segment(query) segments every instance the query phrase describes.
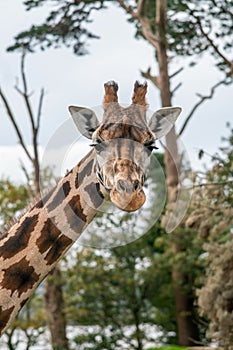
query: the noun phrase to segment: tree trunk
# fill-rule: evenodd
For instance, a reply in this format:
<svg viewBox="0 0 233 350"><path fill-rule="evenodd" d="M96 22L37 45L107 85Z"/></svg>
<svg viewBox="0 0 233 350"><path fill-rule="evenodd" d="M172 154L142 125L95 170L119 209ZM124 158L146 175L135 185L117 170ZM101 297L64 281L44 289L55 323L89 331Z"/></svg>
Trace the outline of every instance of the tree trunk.
<svg viewBox="0 0 233 350"><path fill-rule="evenodd" d="M193 316L193 297L187 294L182 283L185 279L184 274L180 271L180 267L173 266L172 276L174 284L175 292L176 317L178 336L178 343L182 346L187 346L194 345L193 338L197 341L199 340L198 329ZM170 81L168 71L167 43L166 38L166 0L156 0L156 22L158 37L158 43L156 47L157 56L159 68L159 81L161 101L163 107L171 106L172 104L171 98ZM176 202L176 194L174 197L174 194L179 183L177 168L179 157L177 143L177 137L174 126L166 137L165 164L166 169L167 203L166 216L169 217L169 208L172 208L172 204ZM180 250L179 243L173 243L171 245L174 254L177 254ZM171 234L175 235L176 231Z"/></svg>
<svg viewBox="0 0 233 350"><path fill-rule="evenodd" d="M66 325L64 311L64 303L62 291L62 281L60 269L57 267L55 267L46 279L46 287L45 298L46 306L47 322L51 335L51 341L53 350L69 350L68 341L66 337Z"/></svg>
<svg viewBox="0 0 233 350"><path fill-rule="evenodd" d="M184 278L186 278L185 274L178 270L177 266L173 266L172 276L174 285L175 286L174 290L175 302L176 314L176 318L178 333L178 341L180 346L193 346L197 345L197 344L200 339L199 334L199 330L195 322L194 303L194 296L192 293L188 293L184 288L185 284ZM175 255L179 250L178 244L174 244L173 249Z"/></svg>

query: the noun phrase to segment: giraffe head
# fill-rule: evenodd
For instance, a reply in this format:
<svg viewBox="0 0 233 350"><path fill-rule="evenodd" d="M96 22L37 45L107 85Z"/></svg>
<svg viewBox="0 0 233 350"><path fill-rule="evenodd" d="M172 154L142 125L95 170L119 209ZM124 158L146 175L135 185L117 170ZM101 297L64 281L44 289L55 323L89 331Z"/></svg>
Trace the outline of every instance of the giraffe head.
<svg viewBox="0 0 233 350"><path fill-rule="evenodd" d="M97 163L96 170L96 174L99 181L105 188L109 192L111 201L118 207L123 210L130 212L139 209L144 203L146 198L143 190L143 186L150 161L152 151L156 148L155 144L156 140L167 134L174 124L181 111L180 107L170 107L160 109L153 114L148 122L146 116L147 103L145 97L147 89L147 84L139 84L136 80L131 106L124 108L119 104L117 94L118 86L113 80L104 85L105 90L104 105L104 114L101 124L92 110L86 108L74 106L70 106L69 110L80 132L92 141L90 145L95 149Z"/></svg>

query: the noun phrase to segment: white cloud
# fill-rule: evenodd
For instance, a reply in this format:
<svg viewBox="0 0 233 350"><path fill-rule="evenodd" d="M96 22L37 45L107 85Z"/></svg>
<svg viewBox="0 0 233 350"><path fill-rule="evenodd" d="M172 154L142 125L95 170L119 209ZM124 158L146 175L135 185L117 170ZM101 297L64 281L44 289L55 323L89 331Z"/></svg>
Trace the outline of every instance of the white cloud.
<svg viewBox="0 0 233 350"><path fill-rule="evenodd" d="M55 173L57 177L63 176L66 172L75 166L90 149L88 143L82 140L77 143L73 143L72 145L66 145L56 149L46 149L39 146L39 150L41 161L42 166L49 166L54 169ZM0 178L8 178L15 182L25 182L26 179L21 167L22 162L26 168L29 172L32 171L32 167L30 163L20 145L15 146L0 146ZM32 151L32 147L29 147L29 151ZM44 156L46 150L46 159Z"/></svg>
<svg viewBox="0 0 233 350"><path fill-rule="evenodd" d="M21 168L20 164L23 163L29 170L30 168L30 163L26 157L25 154L22 149L21 146L17 145L18 146L0 146L0 177L3 178L8 178L13 181L20 182L25 181L25 177Z"/></svg>

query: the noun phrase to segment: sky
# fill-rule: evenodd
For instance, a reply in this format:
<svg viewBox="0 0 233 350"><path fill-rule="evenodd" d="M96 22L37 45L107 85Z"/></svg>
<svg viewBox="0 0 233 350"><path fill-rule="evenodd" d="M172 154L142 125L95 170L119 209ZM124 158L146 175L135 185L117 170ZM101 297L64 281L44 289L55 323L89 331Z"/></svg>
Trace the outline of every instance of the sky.
<svg viewBox="0 0 233 350"><path fill-rule="evenodd" d="M65 126L69 117L67 106L74 105L93 107L101 105L103 98L103 84L107 81L113 79L119 83L119 102L130 104L134 83L137 79L143 81L140 74L140 70L145 70L150 66L155 74L157 70L153 48L143 40L136 40L134 36L135 32L134 25L127 22L124 12L112 4L109 9L93 14L90 29L102 39L89 41L88 46L89 55L80 57L73 54L71 49L52 49L28 55L26 61L26 69L29 87L32 92L32 104L36 112L40 90L43 86L46 92L43 108L40 135L41 154L56 132ZM16 53L6 53L6 47L13 43L13 37L21 31L28 28L33 24L39 24L48 13L47 7L26 12L21 0L0 0L0 86L8 98L20 126L24 133L27 144L31 145L27 116L22 99L17 92L14 87L20 75L20 55ZM226 122L232 120L232 105L233 87L220 87L214 96L213 100L205 102L197 111L190 122L182 137L182 141L192 165L196 169L201 167L197 154L199 149L203 149L212 154L216 151L220 144L221 137L227 134ZM176 58L170 67L171 74L179 68L184 67L183 71L172 81L173 87L182 81L182 86L174 96L173 104L182 107L183 111L177 122L177 131L181 127L187 115L198 100L196 93L209 94L210 87L223 77L214 66L213 59L209 56L203 55L195 67L189 68L190 59ZM16 182L25 179L19 166L19 159L28 165L17 141L17 137L0 100L0 177L8 177ZM88 149L88 144L81 139L76 143L74 138L73 143L66 155L62 170L72 167ZM150 110L155 110L161 107L158 90L149 82L147 98ZM72 154L68 153L72 148Z"/></svg>

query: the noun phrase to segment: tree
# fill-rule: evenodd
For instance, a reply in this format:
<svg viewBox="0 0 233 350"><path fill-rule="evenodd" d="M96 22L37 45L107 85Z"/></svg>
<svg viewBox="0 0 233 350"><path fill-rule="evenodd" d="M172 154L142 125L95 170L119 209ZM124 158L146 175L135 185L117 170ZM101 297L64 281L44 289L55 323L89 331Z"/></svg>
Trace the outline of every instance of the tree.
<svg viewBox="0 0 233 350"><path fill-rule="evenodd" d="M218 342L224 349L231 350L233 342L233 320L232 316L233 294L233 273L232 264L233 258L232 254L233 242L232 238L233 210L233 171L232 167L233 155L233 129L230 129L230 135L224 139L225 144L220 148L219 152L212 157L212 168L203 176L196 176L196 182L192 205L192 211L190 216L186 222L186 226L192 227L198 231L200 237L204 243L205 260L202 258L205 265L205 278L202 277L202 287L198 292L198 302L202 315L205 315L209 321L208 337ZM206 154L203 150L200 155Z"/></svg>
<svg viewBox="0 0 233 350"><path fill-rule="evenodd" d="M75 335L74 340L81 348L106 349L114 349L118 346L140 350L144 349L145 342L156 341L145 332L148 327L154 330L154 336L158 330L162 335L160 340L167 341L173 338L168 336L174 329L174 309L168 313L171 303L171 290L168 286L170 282L169 272L164 265L158 264L158 254L153 245L155 237L159 235L161 229L157 226L150 234L130 244L110 250L95 250L81 247L78 252L72 252L67 257L67 264L63 271L63 277L67 283L63 285L65 290L67 320L74 328L78 326L88 326L85 334ZM155 286L158 291L155 296L154 290ZM74 266L69 267L71 259ZM158 293L163 289L164 293Z"/></svg>
<svg viewBox="0 0 233 350"><path fill-rule="evenodd" d="M38 147L40 126L41 122L42 108L44 96L44 89L41 89L37 111L36 113L35 113L30 100L31 95L28 89L28 84L25 69L25 62L27 50L21 46L22 55L21 58L21 73L22 89L17 84L15 87L17 91L22 97L26 107L26 114L28 118L31 129L31 133L33 149L32 154L31 153L28 146L25 141L24 134L19 125L8 100L2 89L0 87L0 98L6 110L7 116L8 116L17 135L19 143L24 151L24 152L31 164L33 176L31 177L25 166L22 163L22 170L23 170L27 180L29 190L31 194L31 198L38 197L43 189L43 173L45 176L45 184L52 172L48 169L40 169L39 151ZM46 296L45 300L49 302L48 303L46 310L48 317L48 324L51 334L52 343L55 350L68 349L68 341L66 337L66 324L61 302L62 296L60 285L60 281L58 280L57 288L54 288L47 277ZM59 276L59 271L57 271L57 275Z"/></svg>

